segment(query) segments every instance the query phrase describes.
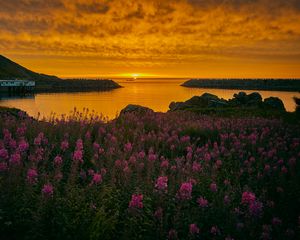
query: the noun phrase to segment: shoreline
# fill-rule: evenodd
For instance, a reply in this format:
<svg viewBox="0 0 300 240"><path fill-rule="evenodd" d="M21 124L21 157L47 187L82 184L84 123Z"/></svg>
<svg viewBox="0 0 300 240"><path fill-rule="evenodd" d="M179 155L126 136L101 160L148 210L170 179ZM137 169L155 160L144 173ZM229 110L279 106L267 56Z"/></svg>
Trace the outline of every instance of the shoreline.
<svg viewBox="0 0 300 240"><path fill-rule="evenodd" d="M206 88L217 89L238 90L255 90L270 91L293 92L300 92L300 79L191 79L181 84L182 87L191 88Z"/></svg>
<svg viewBox="0 0 300 240"><path fill-rule="evenodd" d="M54 92L52 93L59 92L77 92L98 91L107 91L119 88L122 88L119 84L114 81L109 79L97 80L92 80L88 79L84 80L82 79L78 80L74 79L73 79L68 80L46 81L36 81L36 85L34 91L33 89L33 93L49 93Z"/></svg>

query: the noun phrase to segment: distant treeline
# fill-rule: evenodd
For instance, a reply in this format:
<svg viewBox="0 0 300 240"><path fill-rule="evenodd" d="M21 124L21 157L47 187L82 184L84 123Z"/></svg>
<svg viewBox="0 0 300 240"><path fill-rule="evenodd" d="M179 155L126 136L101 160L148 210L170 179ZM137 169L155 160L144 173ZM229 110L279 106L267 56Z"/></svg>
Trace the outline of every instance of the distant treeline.
<svg viewBox="0 0 300 240"><path fill-rule="evenodd" d="M262 90L285 91L300 91L300 79L190 79L181 85L185 87L198 88L208 88L229 89L253 90Z"/></svg>

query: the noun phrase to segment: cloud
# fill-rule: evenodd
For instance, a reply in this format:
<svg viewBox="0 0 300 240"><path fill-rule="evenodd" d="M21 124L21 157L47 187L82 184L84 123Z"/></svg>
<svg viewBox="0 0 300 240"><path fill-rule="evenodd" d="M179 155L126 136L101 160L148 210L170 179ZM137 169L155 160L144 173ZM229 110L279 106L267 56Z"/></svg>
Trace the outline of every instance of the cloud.
<svg viewBox="0 0 300 240"><path fill-rule="evenodd" d="M150 64L156 61L168 63L171 59L182 62L201 61L208 58L215 59L246 58L250 56L257 59L270 59L270 55L278 59L283 56L299 61L300 47L300 0L163 0L138 0L134 1L120 0L53 0L49 1L31 0L0 0L0 52L17 55L37 55L62 57L73 56L97 57L104 59L131 61L136 64L135 58Z"/></svg>

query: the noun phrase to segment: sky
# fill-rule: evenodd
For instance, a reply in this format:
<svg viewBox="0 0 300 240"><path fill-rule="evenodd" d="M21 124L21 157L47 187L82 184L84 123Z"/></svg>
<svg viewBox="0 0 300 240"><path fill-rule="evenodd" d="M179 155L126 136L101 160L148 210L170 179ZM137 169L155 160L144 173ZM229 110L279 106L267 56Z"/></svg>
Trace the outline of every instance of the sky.
<svg viewBox="0 0 300 240"><path fill-rule="evenodd" d="M0 0L0 53L24 66L37 72L55 75L62 77L180 77L219 78L300 78L300 0L133 0Z"/></svg>

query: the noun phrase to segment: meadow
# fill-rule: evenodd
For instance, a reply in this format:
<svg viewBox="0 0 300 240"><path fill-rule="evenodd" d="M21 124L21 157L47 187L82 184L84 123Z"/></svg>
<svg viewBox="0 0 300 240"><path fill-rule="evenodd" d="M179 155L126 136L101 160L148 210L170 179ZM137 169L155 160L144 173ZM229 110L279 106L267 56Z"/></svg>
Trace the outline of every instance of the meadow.
<svg viewBox="0 0 300 240"><path fill-rule="evenodd" d="M210 116L189 112L154 113L149 111L143 114L128 113L108 122L86 109L82 114L75 110L71 115L58 119L54 116L47 121L30 118L23 112L1 114L0 128L0 239L227 239L298 239L300 228L300 126L278 119L245 116L235 117Z"/></svg>

